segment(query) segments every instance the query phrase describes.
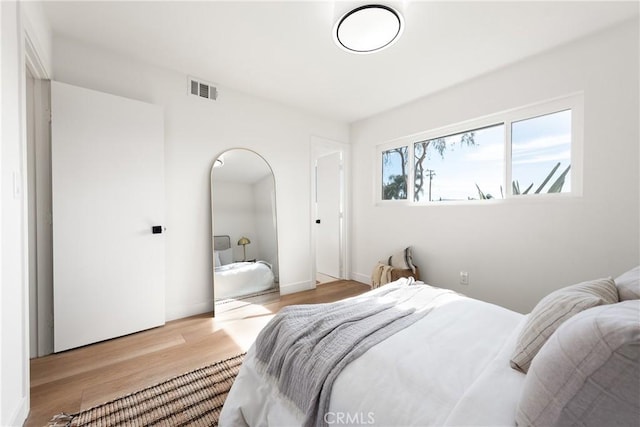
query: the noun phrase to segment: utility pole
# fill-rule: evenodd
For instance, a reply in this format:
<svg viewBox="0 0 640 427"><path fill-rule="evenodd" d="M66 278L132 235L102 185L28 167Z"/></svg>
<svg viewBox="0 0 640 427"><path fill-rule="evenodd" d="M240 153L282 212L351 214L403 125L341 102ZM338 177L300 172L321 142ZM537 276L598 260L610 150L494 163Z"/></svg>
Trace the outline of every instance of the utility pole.
<svg viewBox="0 0 640 427"><path fill-rule="evenodd" d="M432 169L425 169L425 172L428 174L429 178L429 196L428 200L431 201L432 201L432 180L433 178L436 174L434 170Z"/></svg>

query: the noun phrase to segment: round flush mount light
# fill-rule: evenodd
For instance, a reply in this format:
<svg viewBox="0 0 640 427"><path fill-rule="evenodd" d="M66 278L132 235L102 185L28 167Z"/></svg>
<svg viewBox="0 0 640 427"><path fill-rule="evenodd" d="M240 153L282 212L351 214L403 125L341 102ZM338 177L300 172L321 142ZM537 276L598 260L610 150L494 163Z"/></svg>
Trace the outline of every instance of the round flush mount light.
<svg viewBox="0 0 640 427"><path fill-rule="evenodd" d="M404 22L400 13L388 6L376 4L371 4L358 7L348 12L339 19L335 25L333 31L334 40L339 47L350 52L363 54L377 52L393 44L399 37L403 30Z"/></svg>

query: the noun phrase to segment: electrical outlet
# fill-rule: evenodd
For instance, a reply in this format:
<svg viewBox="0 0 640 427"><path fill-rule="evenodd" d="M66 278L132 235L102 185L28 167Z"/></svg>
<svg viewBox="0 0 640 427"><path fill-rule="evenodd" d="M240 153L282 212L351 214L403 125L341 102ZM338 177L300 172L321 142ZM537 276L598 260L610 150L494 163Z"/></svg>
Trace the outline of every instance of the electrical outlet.
<svg viewBox="0 0 640 427"><path fill-rule="evenodd" d="M469 285L469 277L468 272L464 271L461 271L460 274L460 284L463 285Z"/></svg>

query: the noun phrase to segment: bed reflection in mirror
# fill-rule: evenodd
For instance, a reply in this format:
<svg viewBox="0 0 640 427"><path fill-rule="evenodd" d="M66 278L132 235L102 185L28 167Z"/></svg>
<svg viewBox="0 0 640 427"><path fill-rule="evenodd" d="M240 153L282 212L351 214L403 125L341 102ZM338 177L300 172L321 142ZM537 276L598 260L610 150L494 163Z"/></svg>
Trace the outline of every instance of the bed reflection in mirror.
<svg viewBox="0 0 640 427"><path fill-rule="evenodd" d="M245 149L232 149L225 152L214 161L211 174L211 206L213 236L212 240L214 273L213 277L214 289L214 297L216 304L278 291L278 274L275 178L269 165L258 153Z"/></svg>

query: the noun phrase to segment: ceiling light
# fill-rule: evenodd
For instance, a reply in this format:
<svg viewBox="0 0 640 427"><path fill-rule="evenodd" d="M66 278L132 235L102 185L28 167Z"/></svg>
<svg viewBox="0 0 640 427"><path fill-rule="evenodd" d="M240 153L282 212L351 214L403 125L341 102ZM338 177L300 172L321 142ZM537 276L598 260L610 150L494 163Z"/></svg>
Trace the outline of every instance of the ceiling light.
<svg viewBox="0 0 640 427"><path fill-rule="evenodd" d="M402 33L404 24L402 16L397 11L390 7L376 4L371 4L358 7L348 12L340 18L334 27L333 34L334 40L338 46L352 53L372 53L383 49L394 43Z"/></svg>

